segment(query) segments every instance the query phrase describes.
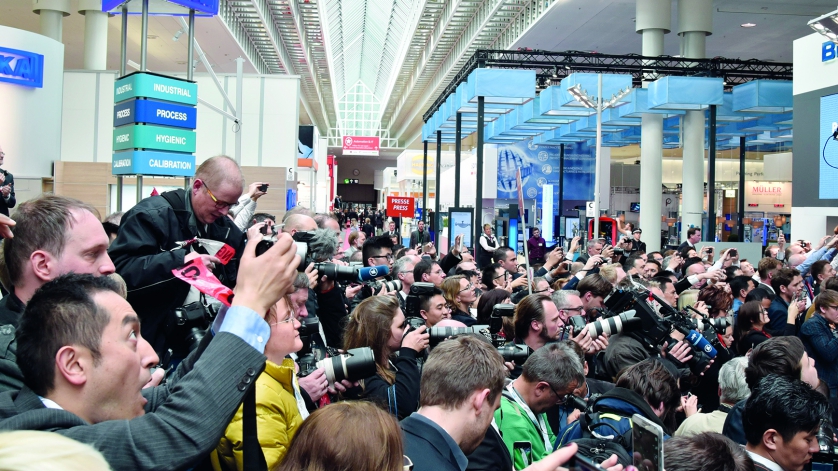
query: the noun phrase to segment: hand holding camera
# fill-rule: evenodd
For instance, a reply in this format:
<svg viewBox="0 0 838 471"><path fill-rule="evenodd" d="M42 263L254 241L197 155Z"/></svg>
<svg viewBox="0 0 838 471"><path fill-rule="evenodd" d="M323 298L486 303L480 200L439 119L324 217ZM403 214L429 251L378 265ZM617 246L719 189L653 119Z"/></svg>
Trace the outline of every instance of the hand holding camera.
<svg viewBox="0 0 838 471"><path fill-rule="evenodd" d="M429 333L425 331L427 330L426 326L421 326L416 329L410 330L410 326L405 326L401 347L406 348L410 348L418 352L420 352L429 346Z"/></svg>
<svg viewBox="0 0 838 471"><path fill-rule="evenodd" d="M241 258L234 298L232 302L232 306L241 305L254 310L263 317L273 305L289 291L297 274L296 268L300 263L300 258L297 254L296 247L291 236L287 234L280 234L275 243L261 256L256 257L256 246L260 243L262 238L260 232L263 224L256 224L248 230L248 242Z"/></svg>

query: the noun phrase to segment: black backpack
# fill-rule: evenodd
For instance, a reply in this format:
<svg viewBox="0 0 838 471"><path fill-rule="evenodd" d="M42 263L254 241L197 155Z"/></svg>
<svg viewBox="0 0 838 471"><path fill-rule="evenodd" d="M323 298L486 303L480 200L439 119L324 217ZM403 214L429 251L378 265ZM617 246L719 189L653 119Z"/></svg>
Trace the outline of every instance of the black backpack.
<svg viewBox="0 0 838 471"><path fill-rule="evenodd" d="M576 443L578 447L577 453L596 463L600 463L608 459L613 454L618 456L618 463L625 467L632 464L632 436L631 429L621 435L611 424L601 420L601 412L593 412L589 411L581 415L579 419L581 438L569 441L572 443ZM591 431L598 427L608 427L614 432L612 436L602 436ZM616 413L609 412L609 414L619 415L625 420L631 419Z"/></svg>

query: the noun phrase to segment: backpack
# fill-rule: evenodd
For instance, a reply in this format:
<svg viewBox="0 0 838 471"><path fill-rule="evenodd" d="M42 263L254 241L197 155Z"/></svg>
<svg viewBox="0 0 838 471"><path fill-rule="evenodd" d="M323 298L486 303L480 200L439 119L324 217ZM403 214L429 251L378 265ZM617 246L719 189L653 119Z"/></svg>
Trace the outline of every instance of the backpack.
<svg viewBox="0 0 838 471"><path fill-rule="evenodd" d="M608 459L613 454L618 456L618 463L625 467L633 464L632 455L632 442L631 419L620 414L609 412L602 413L589 411L579 417L579 425L581 433L581 438L569 441L572 443L576 443L578 447L577 453L596 463L600 463ZM602 420L604 418L629 421L630 427L625 433L621 434L610 424ZM613 434L609 436L604 436L591 431L598 427L606 427L612 430Z"/></svg>

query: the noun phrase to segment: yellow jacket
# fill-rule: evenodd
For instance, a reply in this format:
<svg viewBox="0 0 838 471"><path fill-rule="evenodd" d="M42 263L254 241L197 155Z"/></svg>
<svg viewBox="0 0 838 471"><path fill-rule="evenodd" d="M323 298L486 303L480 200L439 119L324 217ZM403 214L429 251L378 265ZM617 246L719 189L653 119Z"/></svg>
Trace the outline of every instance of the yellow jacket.
<svg viewBox="0 0 838 471"><path fill-rule="evenodd" d="M264 372L256 379L256 414L258 438L269 469L273 469L283 459L294 436L303 421L298 408L294 392L295 378L294 361L286 358L280 366L267 360ZM243 470L243 408L240 406L211 457L212 464L215 471Z"/></svg>

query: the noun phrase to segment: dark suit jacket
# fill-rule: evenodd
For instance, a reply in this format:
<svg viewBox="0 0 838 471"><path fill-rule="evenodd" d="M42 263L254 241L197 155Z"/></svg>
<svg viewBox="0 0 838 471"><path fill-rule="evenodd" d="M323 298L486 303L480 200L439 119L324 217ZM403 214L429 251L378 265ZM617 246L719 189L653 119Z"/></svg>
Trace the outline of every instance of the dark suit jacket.
<svg viewBox="0 0 838 471"><path fill-rule="evenodd" d="M420 244L425 244L430 242L430 236L427 229L422 232L421 237L419 231L412 231L409 244L409 248L414 248Z"/></svg>
<svg viewBox="0 0 838 471"><path fill-rule="evenodd" d="M506 445L497 431L491 426L488 428L484 439L475 451L467 456L469 461L467 470L474 471L508 471L513 469L513 462Z"/></svg>
<svg viewBox="0 0 838 471"><path fill-rule="evenodd" d="M404 452L414 464L414 471L460 471L455 456L443 437L438 430L414 417L410 416L402 420L400 424L404 434Z"/></svg>
<svg viewBox="0 0 838 471"><path fill-rule="evenodd" d="M219 333L213 338L208 334L199 348L182 362L167 384L144 390L143 395L148 401L145 407L146 414L131 420L115 420L92 424L65 410L47 409L35 393L26 387L19 391L10 391L0 394L0 430L32 430L53 431L96 448L115 470L176 470L193 468L203 460L217 445L247 391L264 368L265 357L237 336L229 333ZM193 369L199 357L203 360L200 366Z"/></svg>
<svg viewBox="0 0 838 471"><path fill-rule="evenodd" d="M15 206L16 202L14 187L14 179L12 174L4 170L0 170L5 176L5 180L0 186L11 184L11 191L8 199L4 198L0 195L0 213L9 216L9 209Z"/></svg>

